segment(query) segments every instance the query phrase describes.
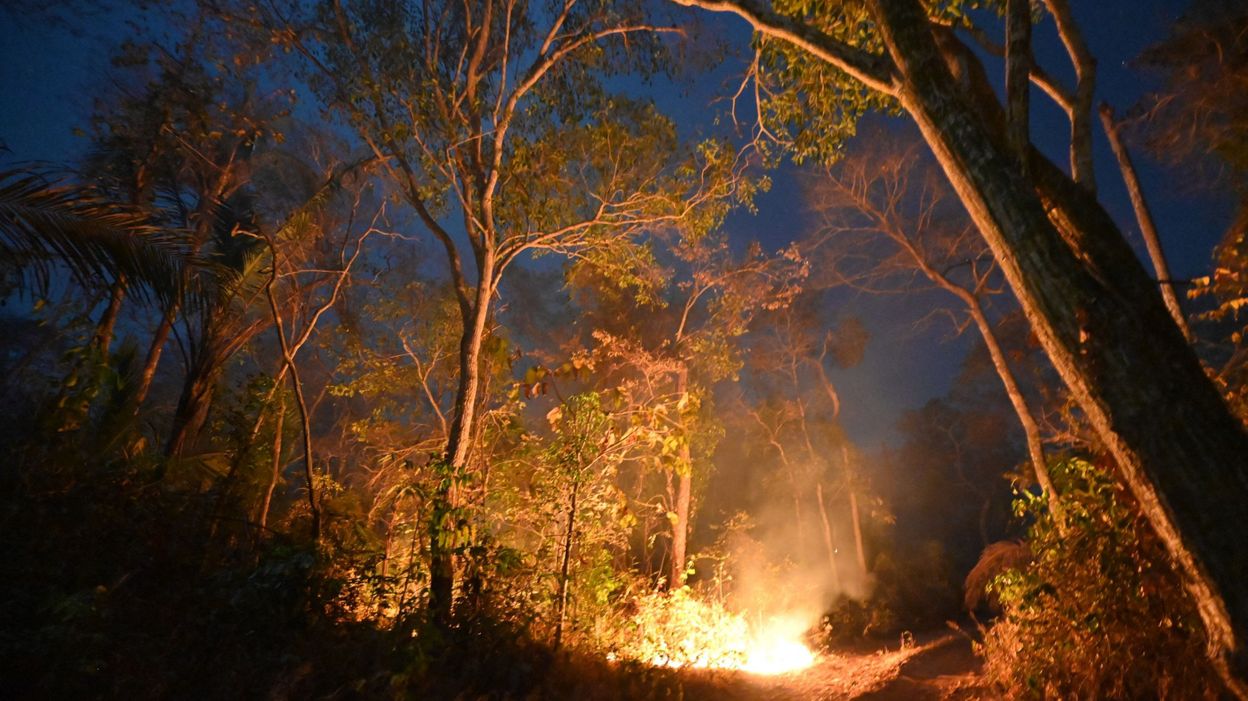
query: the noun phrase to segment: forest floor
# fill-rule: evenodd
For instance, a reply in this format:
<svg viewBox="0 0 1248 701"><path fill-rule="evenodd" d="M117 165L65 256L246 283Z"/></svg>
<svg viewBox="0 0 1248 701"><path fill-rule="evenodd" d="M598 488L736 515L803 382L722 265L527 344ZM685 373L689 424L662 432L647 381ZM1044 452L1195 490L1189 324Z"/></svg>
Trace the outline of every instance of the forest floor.
<svg viewBox="0 0 1248 701"><path fill-rule="evenodd" d="M980 665L972 650L970 640L964 636L950 633L901 649L887 649L875 651L846 651L822 655L814 667L784 675L762 676L739 672L690 670L683 684L687 700L722 699L726 701L796 701L800 700L837 701L934 701L941 700L966 701L995 698L981 683L979 675Z"/></svg>

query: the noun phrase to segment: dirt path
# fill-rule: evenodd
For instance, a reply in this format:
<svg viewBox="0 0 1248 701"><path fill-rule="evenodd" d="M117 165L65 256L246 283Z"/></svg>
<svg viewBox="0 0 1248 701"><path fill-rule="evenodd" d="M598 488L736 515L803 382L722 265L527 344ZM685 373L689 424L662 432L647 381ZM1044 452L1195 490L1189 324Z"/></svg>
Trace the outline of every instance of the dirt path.
<svg viewBox="0 0 1248 701"><path fill-rule="evenodd" d="M816 666L797 673L767 677L738 672L690 671L685 681L686 698L697 701L715 699L730 701L796 701L800 700L837 701L921 701L990 699L994 698L978 686L978 663L966 638L951 633L929 642L902 650L860 654L848 653L824 655Z"/></svg>

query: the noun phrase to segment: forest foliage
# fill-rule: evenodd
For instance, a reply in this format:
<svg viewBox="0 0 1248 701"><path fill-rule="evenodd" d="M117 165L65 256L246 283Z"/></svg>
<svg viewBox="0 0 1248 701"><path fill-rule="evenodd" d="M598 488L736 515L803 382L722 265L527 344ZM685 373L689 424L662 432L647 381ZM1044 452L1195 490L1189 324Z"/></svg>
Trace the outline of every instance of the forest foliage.
<svg viewBox="0 0 1248 701"><path fill-rule="evenodd" d="M1207 654L1207 622L1112 450L1036 334L999 257L914 131L867 115L904 113L895 95L797 45L769 38L754 41L716 122L663 112L651 93L692 88L722 55L683 9L637 2L240 3L229 1L133 7L137 36L116 44L73 164L0 161L0 441L8 458L0 475L0 691L18 697L665 698L683 693L679 665L741 667L766 629L822 651L943 628L947 620L979 615L985 687L1010 697L1187 698L1218 695L1227 676ZM1176 168L1202 173L1201 188L1239 198L1239 211L1184 301L1204 370L1241 421L1248 417L1244 109L1244 14L1202 2L1140 64L1165 78L1131 115L1128 142ZM839 383L873 352L875 323L854 315L862 296L906 299L919 328L974 335L949 392L903 415L890 448L855 444L843 420L858 408ZM799 166L808 227L779 243L735 231L732 213L760 208L775 168ZM773 9L860 51L886 51L870 2L847 2L838 14L780 1ZM1010 3L923 3L934 27L981 43ZM27 9L26 22L74 20ZM1079 134L1072 134L1072 173L1080 173ZM1060 24L1064 2L1043 3Z"/></svg>

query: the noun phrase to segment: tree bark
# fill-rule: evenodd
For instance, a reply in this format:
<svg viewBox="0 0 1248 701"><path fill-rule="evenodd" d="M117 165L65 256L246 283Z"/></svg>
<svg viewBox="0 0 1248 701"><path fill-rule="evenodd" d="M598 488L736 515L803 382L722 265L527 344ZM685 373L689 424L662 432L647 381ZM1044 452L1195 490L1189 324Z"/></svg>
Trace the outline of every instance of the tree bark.
<svg viewBox="0 0 1248 701"><path fill-rule="evenodd" d="M496 274L494 249L487 243L483 248L479 261L480 276L473 304L464 318L464 329L460 344L460 373L450 431L445 455L447 475L434 499L434 519L430 529L430 568L429 611L434 621L440 625L449 624L454 598L454 546L445 532L444 520L456 511L460 505L458 483L463 478L471 446L480 381L480 357Z"/></svg>
<svg viewBox="0 0 1248 701"><path fill-rule="evenodd" d="M119 275L118 279L114 282L111 288L109 303L97 325L92 341L93 345L100 353L102 358L106 358L113 338L116 323L119 317L126 291L126 281L124 275Z"/></svg>
<svg viewBox="0 0 1248 701"><path fill-rule="evenodd" d="M161 320L153 334L145 360L135 395L135 410L136 414L144 403L149 392L164 349L165 344L172 330L173 324L177 314L177 309L176 306L167 309L162 315Z"/></svg>
<svg viewBox="0 0 1248 701"><path fill-rule="evenodd" d="M687 549L692 489L692 466L688 431L685 435L680 447L680 458L685 470L678 474L676 501L676 518L672 526L672 554L668 579L668 588L674 590L684 586L686 574ZM677 395L683 397L688 391L688 369L683 364L677 375Z"/></svg>
<svg viewBox="0 0 1248 701"><path fill-rule="evenodd" d="M1018 156L1021 163L1025 166L1027 162L1026 155L1030 143L1029 132L1029 95L1031 64L1031 17L1030 0L1006 0L1006 35L1005 86L1007 106L1007 130L1011 147Z"/></svg>
<svg viewBox="0 0 1248 701"><path fill-rule="evenodd" d="M1247 699L1248 660L1244 640L1248 633L1248 560L1237 534L1248 520L1248 437L1204 373L1141 266L1104 210L1066 201L1074 223L1097 249L1079 258L1053 226L1033 186L1022 178L1017 162L999 151L968 101L963 98L938 51L926 15L917 0L871 0L883 40L900 73L897 97L919 128L999 262L1043 347L1116 462L1142 509L1178 565L1206 625L1212 657L1229 688Z"/></svg>
<svg viewBox="0 0 1248 701"><path fill-rule="evenodd" d="M829 562L830 572L834 589L837 593L841 592L843 587L837 560L837 549L835 545L835 540L826 505L824 498L822 481L816 480L816 493L823 529L824 540Z"/></svg>
<svg viewBox="0 0 1248 701"><path fill-rule="evenodd" d="M579 482L574 481L572 487L566 525L566 530L563 548L559 583L557 620L553 646L557 650L561 647L564 626L568 593L568 584L570 565L570 557L574 542L575 522Z"/></svg>
<svg viewBox="0 0 1248 701"><path fill-rule="evenodd" d="M860 582L864 582L868 573L868 568L862 532L861 519L854 474L850 460L848 446L842 442L841 449L844 470L851 510L851 523L854 537L856 561L859 569Z"/></svg>
<svg viewBox="0 0 1248 701"><path fill-rule="evenodd" d="M271 467L270 479L264 494L257 519L261 531L266 529L274 492L281 478L282 466L282 452L285 408L285 396L281 394L274 420L274 435L270 453Z"/></svg>

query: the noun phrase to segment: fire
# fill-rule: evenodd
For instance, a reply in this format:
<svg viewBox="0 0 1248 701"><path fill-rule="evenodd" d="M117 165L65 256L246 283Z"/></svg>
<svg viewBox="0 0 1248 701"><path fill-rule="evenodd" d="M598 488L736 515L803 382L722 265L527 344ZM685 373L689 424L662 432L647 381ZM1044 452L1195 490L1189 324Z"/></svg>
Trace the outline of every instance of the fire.
<svg viewBox="0 0 1248 701"><path fill-rule="evenodd" d="M789 637L780 629L768 631L754 639L748 647L745 662L739 669L755 674L766 675L784 674L808 668L815 663L815 655L805 644L795 637Z"/></svg>
<svg viewBox="0 0 1248 701"><path fill-rule="evenodd" d="M777 630L770 630L747 639L723 640L697 651L683 659L675 658L660 654L649 660L653 664L675 668L730 669L761 675L778 675L799 671L813 665L816 661L816 656L804 643Z"/></svg>
<svg viewBox="0 0 1248 701"><path fill-rule="evenodd" d="M643 599L639 612L629 627L631 635L620 651L626 656L653 665L677 668L727 669L762 675L786 674L810 667L816 662L816 655L802 642L806 618L796 615L747 620L745 615L727 610L717 602L707 602L693 596L686 590L663 594L657 593Z"/></svg>

